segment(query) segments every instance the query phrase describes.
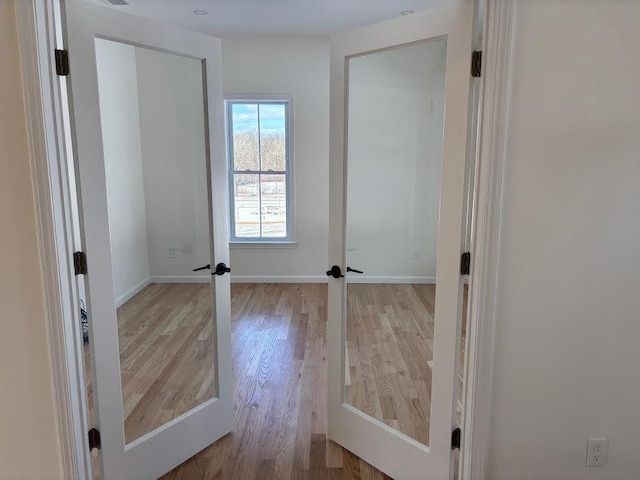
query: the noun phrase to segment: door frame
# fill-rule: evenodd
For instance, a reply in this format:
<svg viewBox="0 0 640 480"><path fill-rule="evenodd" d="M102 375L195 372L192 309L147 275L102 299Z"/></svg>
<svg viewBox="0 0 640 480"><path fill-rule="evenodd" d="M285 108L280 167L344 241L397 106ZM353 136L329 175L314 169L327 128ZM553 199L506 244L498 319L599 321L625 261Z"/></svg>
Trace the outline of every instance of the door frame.
<svg viewBox="0 0 640 480"><path fill-rule="evenodd" d="M468 302L468 316L463 393L462 430L460 468L462 480L485 480L487 473L491 427L493 374L494 361L493 352L496 322L496 305L499 281L499 257L502 226L503 188L508 138L508 122L510 111L512 60L513 45L515 40L514 29L518 0L479 0L480 9L484 24L482 31L482 73L478 94L478 126L474 135L476 142L473 202L473 212L471 220L471 271Z"/></svg>
<svg viewBox="0 0 640 480"><path fill-rule="evenodd" d="M64 105L67 95L61 88L55 71L54 50L64 48L63 0L14 0L15 6L32 179L51 371L56 416L61 479L90 479L92 474L87 434L89 428L81 344L78 283L73 272L74 231L73 216L76 193L69 181L70 172L65 134ZM472 274L470 283L462 425L461 479L483 480L486 475L490 426L495 310L499 272L498 258L501 224L503 174L507 142L513 30L517 0L477 0L477 10L483 23L483 70L479 88L479 125L475 137L475 157L472 229Z"/></svg>

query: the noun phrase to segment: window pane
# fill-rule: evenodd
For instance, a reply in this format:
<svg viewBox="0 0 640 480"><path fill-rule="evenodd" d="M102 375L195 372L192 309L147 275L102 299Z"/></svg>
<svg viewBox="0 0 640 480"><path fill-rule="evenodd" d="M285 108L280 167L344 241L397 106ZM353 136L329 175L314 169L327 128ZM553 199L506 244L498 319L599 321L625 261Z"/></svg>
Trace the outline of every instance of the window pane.
<svg viewBox="0 0 640 480"><path fill-rule="evenodd" d="M285 117L286 113L284 104L260 104L259 108L260 126L260 144L261 152L262 170L284 171L286 168L286 122Z"/></svg>
<svg viewBox="0 0 640 480"><path fill-rule="evenodd" d="M235 236L239 238L255 238L260 237L260 201L258 187L258 175L234 174L234 204Z"/></svg>
<svg viewBox="0 0 640 480"><path fill-rule="evenodd" d="M232 105L233 145L233 156L234 170L259 170L258 142L258 104L247 104L237 103Z"/></svg>
<svg viewBox="0 0 640 480"><path fill-rule="evenodd" d="M261 175L261 190L262 206L261 210L262 226L262 237L283 238L287 236L286 220L287 216L286 183L286 175Z"/></svg>

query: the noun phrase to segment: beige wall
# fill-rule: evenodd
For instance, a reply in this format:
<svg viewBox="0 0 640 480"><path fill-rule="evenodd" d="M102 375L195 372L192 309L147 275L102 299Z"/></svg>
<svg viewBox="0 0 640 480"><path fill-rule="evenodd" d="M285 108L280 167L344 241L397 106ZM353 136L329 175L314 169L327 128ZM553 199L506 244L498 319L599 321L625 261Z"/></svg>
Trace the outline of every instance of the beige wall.
<svg viewBox="0 0 640 480"><path fill-rule="evenodd" d="M292 38L247 37L243 38L224 38L222 44L224 94L293 94L293 156L295 219L295 236L298 243L294 248L231 248L232 278L284 276L302 280L322 281L327 262L328 243L328 229L329 81L329 44L327 38Z"/></svg>
<svg viewBox="0 0 640 480"><path fill-rule="evenodd" d="M640 2L592 0L538 2L518 1L504 197L504 215L500 254L500 282L496 327L493 418L490 447L489 480L630 480L640 478L640 350L637 343L640 338L640 248L640 80L637 48L640 43ZM609 466L586 468L587 437L602 436L610 438Z"/></svg>
<svg viewBox="0 0 640 480"><path fill-rule="evenodd" d="M43 297L37 245L33 192L31 182L20 74L14 4L9 0L0 0L0 57L5 62L0 70L0 248L2 253L0 283L0 480L39 479L48 480L60 478L60 470L46 327L43 312Z"/></svg>

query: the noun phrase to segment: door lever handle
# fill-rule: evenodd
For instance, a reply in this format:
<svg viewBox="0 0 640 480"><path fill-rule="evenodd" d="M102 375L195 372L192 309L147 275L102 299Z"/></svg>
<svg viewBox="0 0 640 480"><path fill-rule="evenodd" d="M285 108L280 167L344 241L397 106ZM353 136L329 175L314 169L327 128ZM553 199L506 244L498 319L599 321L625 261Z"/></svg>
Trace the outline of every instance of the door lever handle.
<svg viewBox="0 0 640 480"><path fill-rule="evenodd" d="M227 267L225 263L218 263L214 272L213 273L220 276L231 272L231 268Z"/></svg>
<svg viewBox="0 0 640 480"><path fill-rule="evenodd" d="M210 264L207 264L207 265L193 269L194 272L203 270L210 269Z"/></svg>
<svg viewBox="0 0 640 480"><path fill-rule="evenodd" d="M364 272L360 270L354 269L350 267L347 267L347 272L351 272L361 274L365 273Z"/></svg>
<svg viewBox="0 0 640 480"><path fill-rule="evenodd" d="M344 277L344 275L342 275L340 267L336 265L335 265L331 267L331 269L326 272L327 276L332 276L332 277L337 279L338 278Z"/></svg>

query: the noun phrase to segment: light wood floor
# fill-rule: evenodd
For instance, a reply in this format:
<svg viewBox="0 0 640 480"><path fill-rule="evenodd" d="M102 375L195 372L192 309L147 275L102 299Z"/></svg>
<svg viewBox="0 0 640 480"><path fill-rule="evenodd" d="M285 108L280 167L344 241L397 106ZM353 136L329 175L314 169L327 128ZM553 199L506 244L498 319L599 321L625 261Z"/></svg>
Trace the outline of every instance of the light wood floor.
<svg viewBox="0 0 640 480"><path fill-rule="evenodd" d="M388 478L363 461L326 438L326 384L327 380L326 345L326 285L302 284L233 284L232 291L233 350L235 420L234 431L165 476L164 480L234 479L383 479ZM152 374L140 376L139 367L144 367L152 357L146 350L163 350L162 338L167 329L181 328L174 322L171 328L164 300L176 295L188 299L186 305L197 306L201 292L193 285L152 285L143 292L140 305L130 301L119 310L133 318L146 318L139 328L128 322L122 323L123 375L128 383L142 378L147 383L158 373L190 372L191 380L188 375L176 375L186 379L164 385L173 387L188 385L186 396L176 391L169 395L166 387L160 403L178 408L158 415L156 403L138 392L134 400L125 399L125 404L135 404L129 411L130 432L145 432L165 419L194 401L214 393L201 385L213 385L201 363L208 354L201 346L172 363L169 355L159 355L153 358L166 360L164 367L157 366ZM398 319L411 317L405 310L417 309L412 324L391 326L394 336L406 345L410 334L419 334L425 339L424 346L409 345L400 358L394 350L389 357L395 362L401 358L410 381L423 382L424 387L412 387L406 398L390 391L388 385L404 387L407 380L378 381L389 399L379 400L379 410L371 410L373 414L394 412L396 418L383 418L402 430L410 423L402 419L405 410L394 405L414 405L416 388L430 392L430 369L407 357L414 347L423 359L430 355L433 324L420 325L416 319L433 310L433 292L423 286L388 286L397 291L375 291L382 286L350 285L349 297L359 315L352 328L371 345L370 337L358 331L371 321L361 314L364 305L376 305L383 299L390 302L391 312L402 312ZM190 328L198 330L175 334L184 349L188 342L204 342L210 333L205 322L194 321ZM408 412L420 422L413 432L428 439L428 402L417 397L422 413ZM363 368L355 365L354 358L364 358L351 345L349 358L353 365L351 389L359 382L364 382ZM141 389L123 387L126 396ZM136 407L142 403L147 406L136 416ZM168 347L174 356L180 349ZM382 332L390 327L383 320ZM156 313L142 314L150 308ZM190 366L194 361L201 367ZM371 408L367 403L362 408Z"/></svg>
<svg viewBox="0 0 640 480"><path fill-rule="evenodd" d="M404 284L348 284L348 312L346 332L350 383L345 387L345 401L351 405L422 443L428 445L429 438L431 383L432 374L436 285L430 284L416 285ZM463 316L466 320L466 305L467 291L465 286ZM460 368L459 390L461 398L463 369ZM464 328L461 355L461 366L464 359L464 341ZM461 415L461 405L458 401L458 415Z"/></svg>
<svg viewBox="0 0 640 480"><path fill-rule="evenodd" d="M327 371L326 348L326 312L327 292L326 285L304 284L233 284L232 289L233 348L235 421L233 432L165 476L164 480L231 479L235 480L302 479L360 479L364 480L388 478L360 459L327 439L326 396Z"/></svg>
<svg viewBox="0 0 640 480"><path fill-rule="evenodd" d="M433 354L435 285L377 284L349 284L348 288L347 349L351 384L345 387L345 401L351 405L422 443L428 445L431 389L431 370Z"/></svg>
<svg viewBox="0 0 640 480"><path fill-rule="evenodd" d="M209 284L151 284L117 310L126 440L127 444L215 396L215 377L213 339L213 322L211 318L211 289Z"/></svg>

